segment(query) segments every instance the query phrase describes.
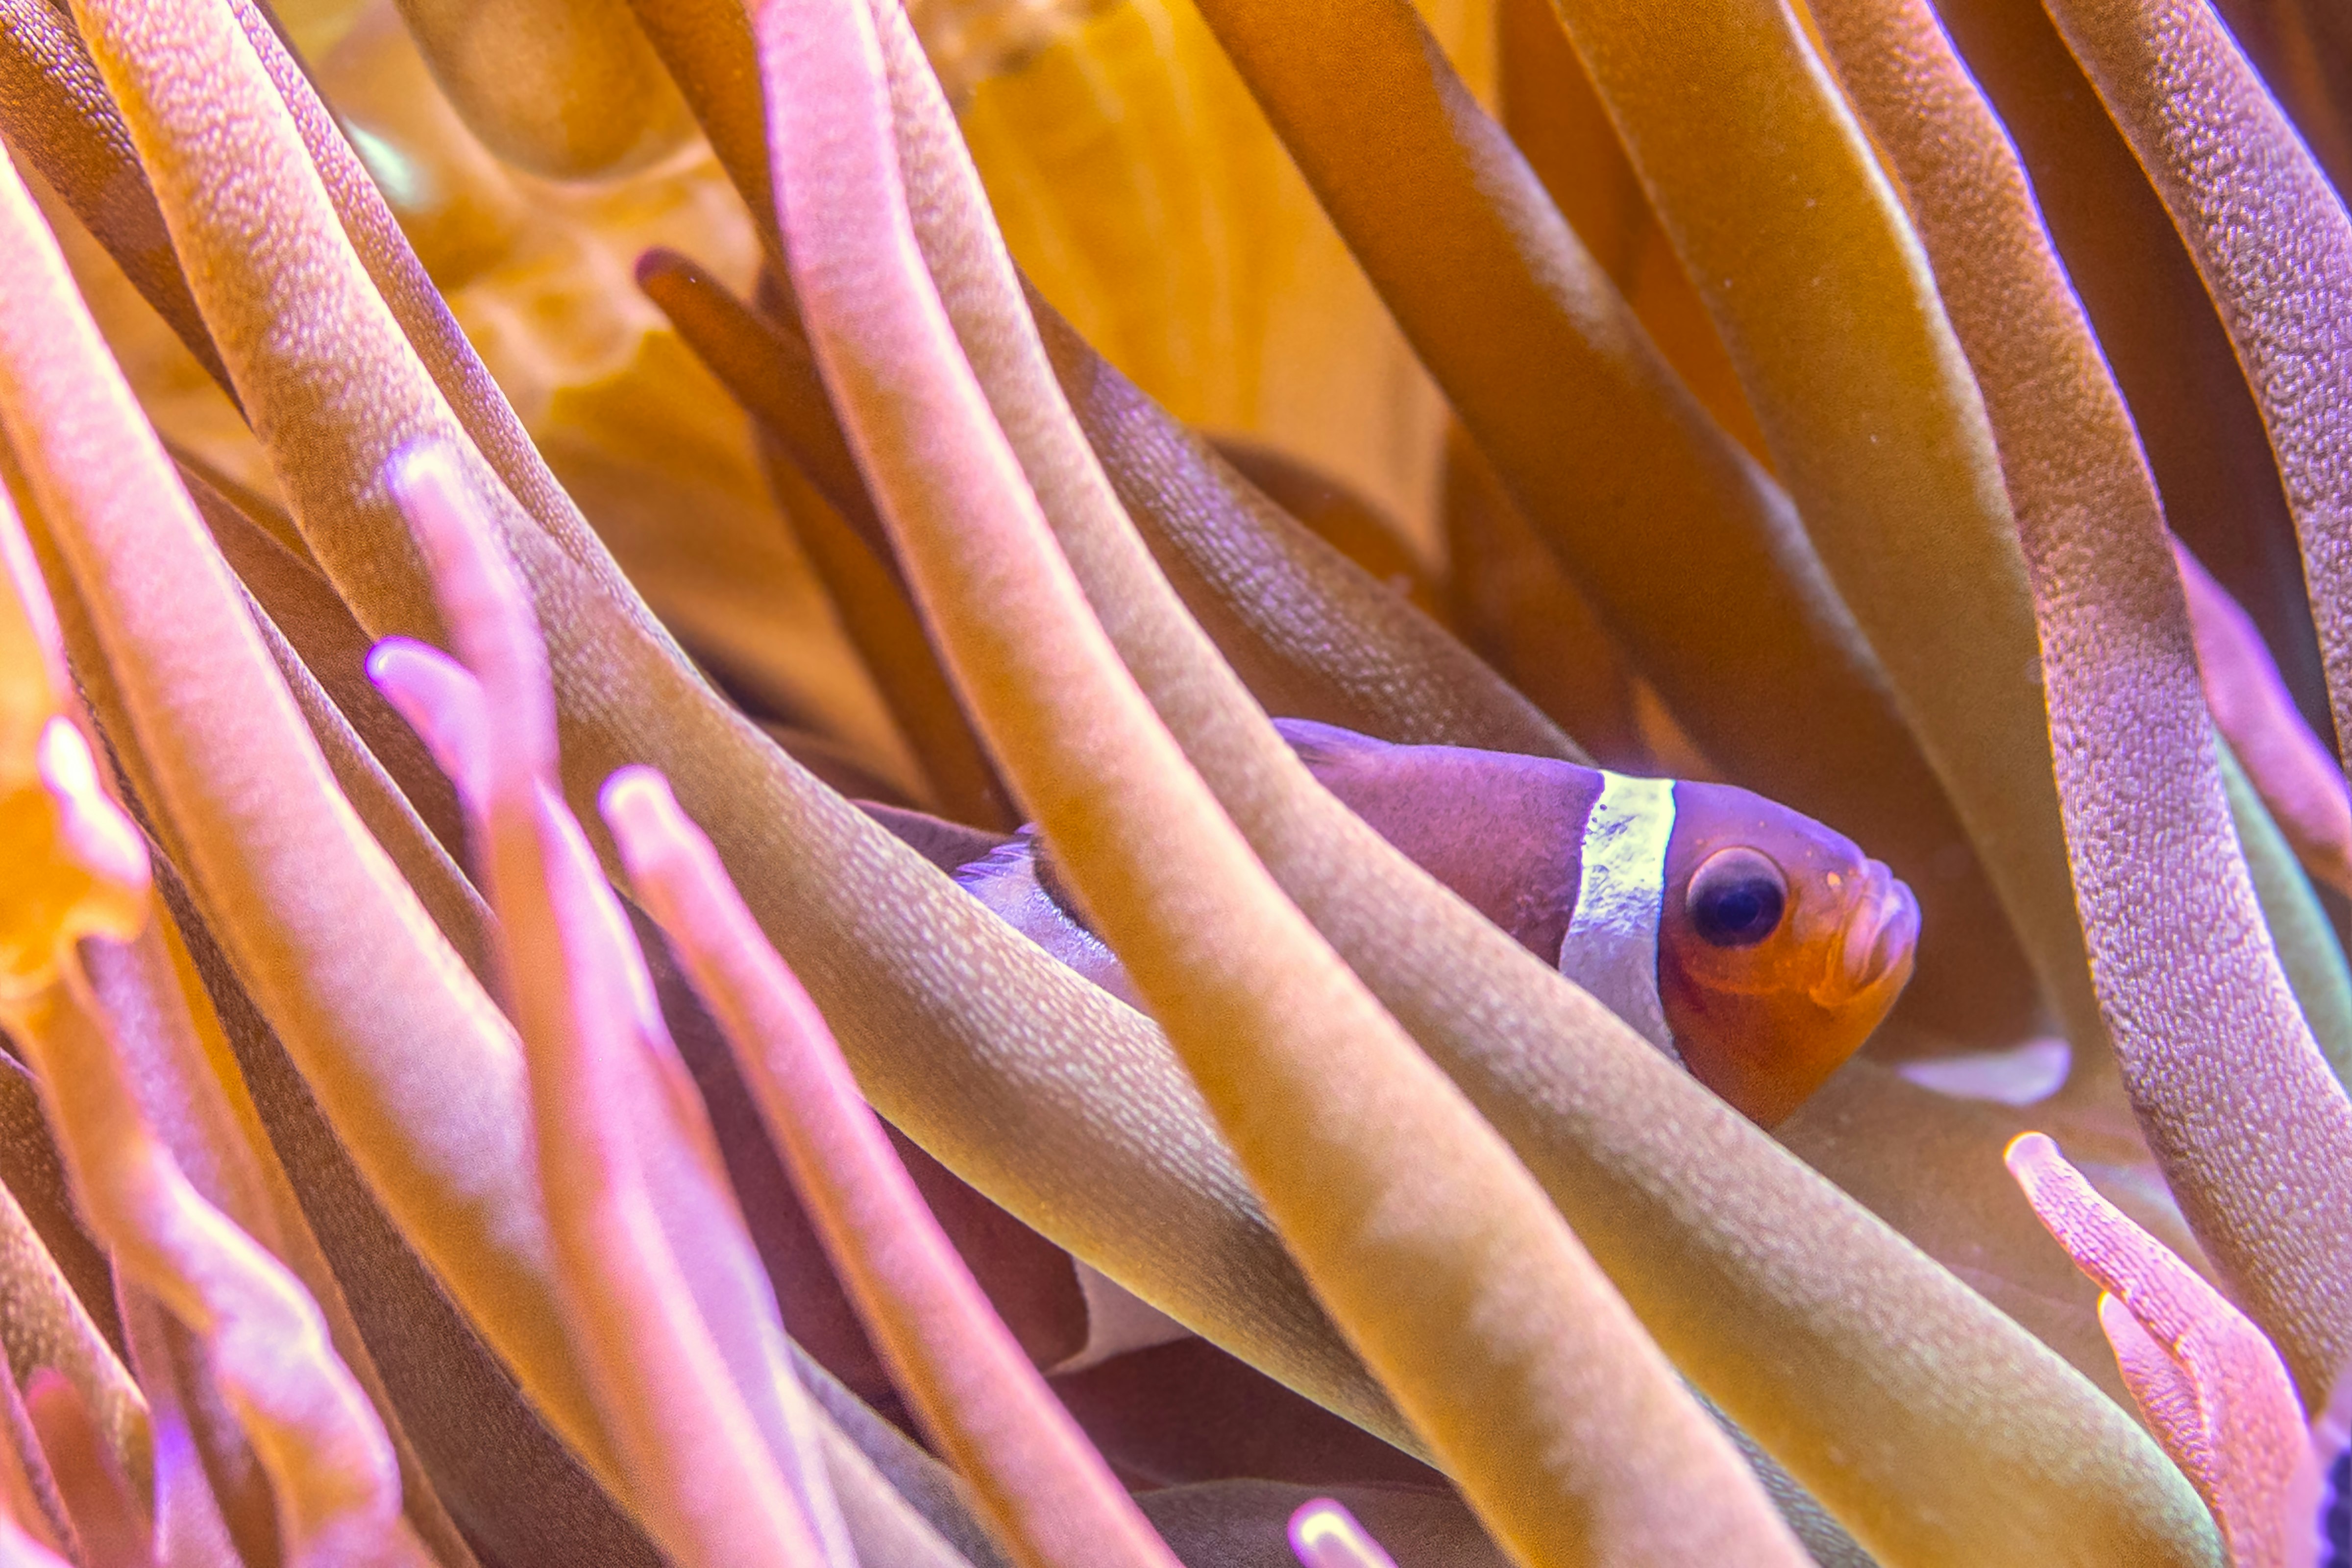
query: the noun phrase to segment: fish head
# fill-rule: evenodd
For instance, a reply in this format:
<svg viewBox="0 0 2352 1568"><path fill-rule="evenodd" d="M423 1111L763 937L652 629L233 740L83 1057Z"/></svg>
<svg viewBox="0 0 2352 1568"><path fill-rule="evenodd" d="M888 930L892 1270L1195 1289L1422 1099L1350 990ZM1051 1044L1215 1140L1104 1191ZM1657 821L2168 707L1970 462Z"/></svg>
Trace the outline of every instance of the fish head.
<svg viewBox="0 0 2352 1568"><path fill-rule="evenodd" d="M1731 786L1684 783L1676 785L1676 817L1666 853L1659 934L1659 991L1666 1022L1690 1071L1727 1100L1764 1126L1784 1118L1863 1044L1890 1009L1912 973L1919 925L1918 906L1910 890L1851 841L1792 810Z"/></svg>

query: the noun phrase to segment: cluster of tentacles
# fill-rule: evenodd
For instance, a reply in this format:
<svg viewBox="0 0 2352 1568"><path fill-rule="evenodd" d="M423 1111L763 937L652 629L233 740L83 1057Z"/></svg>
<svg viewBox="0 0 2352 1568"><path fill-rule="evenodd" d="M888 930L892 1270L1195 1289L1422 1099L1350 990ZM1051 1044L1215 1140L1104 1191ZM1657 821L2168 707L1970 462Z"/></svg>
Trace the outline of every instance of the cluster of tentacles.
<svg viewBox="0 0 2352 1568"><path fill-rule="evenodd" d="M2328 0L0 0L0 1563L969 1568L1653 1564L2310 1564L2352 1562L2345 1369L2352 1361L2352 794L2334 750L2352 706L2352 16ZM1742 843L1691 874L1612 810L1675 793L1808 832L1850 923L1773 955L1805 1008L1864 991L1869 1046L1763 1061L1759 969L1685 970L1670 936L1746 952L1819 891ZM1332 776L1331 747L1420 758L1384 817Z"/></svg>

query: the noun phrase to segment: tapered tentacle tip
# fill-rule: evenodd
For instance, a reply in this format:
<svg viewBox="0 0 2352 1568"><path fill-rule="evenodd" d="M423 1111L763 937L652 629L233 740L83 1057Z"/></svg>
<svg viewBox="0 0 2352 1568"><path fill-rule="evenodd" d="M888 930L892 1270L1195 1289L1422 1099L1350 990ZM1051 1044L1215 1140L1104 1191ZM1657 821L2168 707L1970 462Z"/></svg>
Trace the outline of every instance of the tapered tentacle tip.
<svg viewBox="0 0 2352 1568"><path fill-rule="evenodd" d="M2005 1151L2005 1163L2040 1221L2082 1271L2103 1290L2115 1293L2144 1324L2152 1312L2161 1312L2168 1329L2158 1337L2177 1340L2187 1312L2204 1310L2210 1292L2172 1252L2103 1197L2044 1133L2028 1132L2012 1140Z"/></svg>
<svg viewBox="0 0 2352 1568"><path fill-rule="evenodd" d="M392 702L434 710L451 701L454 683L466 678L460 667L438 649L407 637L394 635L380 640L370 649L363 664L372 683Z"/></svg>
<svg viewBox="0 0 2352 1568"><path fill-rule="evenodd" d="M78 727L60 715L45 726L36 756L38 773L58 812L58 831L71 858L111 896L94 898L86 910L91 933L126 938L138 930L151 869L139 831L102 787L90 751Z"/></svg>
<svg viewBox="0 0 2352 1568"><path fill-rule="evenodd" d="M0 900L0 998L26 997L53 983L70 945L88 936L126 940L139 932L146 917L150 868L140 833L101 786L89 751L78 729L63 716L50 717L33 747L37 786L0 791L0 858L9 899Z"/></svg>
<svg viewBox="0 0 2352 1568"><path fill-rule="evenodd" d="M2049 1178L2054 1166L2064 1164L2055 1143L2047 1134L2038 1132L2027 1132L2013 1139L2004 1151L2004 1164L2032 1198L2039 1184Z"/></svg>
<svg viewBox="0 0 2352 1568"><path fill-rule="evenodd" d="M690 862L698 832L677 802L667 779L657 770L639 764L621 768L607 779L599 795L599 809L633 880L646 890L656 920L662 920L670 904L663 893L663 868Z"/></svg>
<svg viewBox="0 0 2352 1568"><path fill-rule="evenodd" d="M418 437L401 445L386 461L382 471L385 487L413 528L444 600L450 595L453 579L484 573L478 504L468 492L454 455L446 443L435 437Z"/></svg>
<svg viewBox="0 0 2352 1568"><path fill-rule="evenodd" d="M385 480L394 496L404 503L436 486L455 484L454 469L444 444L431 436L419 436L401 444L385 463Z"/></svg>
<svg viewBox="0 0 2352 1568"><path fill-rule="evenodd" d="M2027 1133L2011 1143L2005 1159L2046 1228L2102 1291L2098 1316L2122 1375L2152 1430L2212 1510L2236 1563L2298 1568L2309 1563L2318 1479L2294 1384L2274 1345L2259 1328L2164 1246L2101 1197L2043 1134Z"/></svg>
<svg viewBox="0 0 2352 1568"><path fill-rule="evenodd" d="M554 718L542 646L530 593L504 550L491 510L461 467L457 451L440 438L420 438L404 445L386 462L383 472L387 488L407 519L425 557L455 654L480 683L480 704L497 726L483 737L497 742L497 753L526 762L535 770L551 770L555 752Z"/></svg>
<svg viewBox="0 0 2352 1568"><path fill-rule="evenodd" d="M486 521L477 498L471 495L447 443L433 437L419 437L400 446L383 465L384 486L414 528L445 601L461 585L493 590L502 586L503 573L492 564ZM456 606L444 605L456 618Z"/></svg>
<svg viewBox="0 0 2352 1568"><path fill-rule="evenodd" d="M710 841L677 800L666 777L651 767L632 764L610 776L600 792L599 807L624 863L648 913L673 938L692 945L708 945L737 924L718 912L734 902L725 872ZM738 928L732 939L749 939L749 931Z"/></svg>
<svg viewBox="0 0 2352 1568"><path fill-rule="evenodd" d="M656 246L645 249L636 258L633 270L635 280L640 287L652 291L667 280L685 277L698 270L690 258L668 247Z"/></svg>
<svg viewBox="0 0 2352 1568"><path fill-rule="evenodd" d="M372 684L417 735L438 765L468 801L478 805L486 780L479 777L477 762L483 754L485 719L479 688L471 674L442 651L405 637L390 637L378 642L366 655L365 669Z"/></svg>
<svg viewBox="0 0 2352 1568"><path fill-rule="evenodd" d="M1318 1498L1299 1506L1288 1521L1287 1532L1291 1549L1303 1568L1396 1568L1392 1560L1346 1507L1332 1499Z"/></svg>
<svg viewBox="0 0 2352 1568"><path fill-rule="evenodd" d="M649 844L676 833L684 816L666 779L658 770L643 765L630 765L615 771L604 783L599 794L599 810L617 837Z"/></svg>

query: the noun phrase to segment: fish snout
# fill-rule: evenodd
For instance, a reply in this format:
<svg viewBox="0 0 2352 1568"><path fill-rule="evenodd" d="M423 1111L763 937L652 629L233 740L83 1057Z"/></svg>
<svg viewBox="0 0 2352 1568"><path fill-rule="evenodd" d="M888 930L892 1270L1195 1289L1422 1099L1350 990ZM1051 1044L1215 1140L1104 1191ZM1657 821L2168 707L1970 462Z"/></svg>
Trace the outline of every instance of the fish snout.
<svg viewBox="0 0 2352 1568"><path fill-rule="evenodd" d="M1814 1000L1825 1007L1840 1007L1910 968L1919 930L1919 910L1915 895L1883 862L1867 861L1863 875L1853 881L1837 940L1832 945L1822 978L1814 989Z"/></svg>

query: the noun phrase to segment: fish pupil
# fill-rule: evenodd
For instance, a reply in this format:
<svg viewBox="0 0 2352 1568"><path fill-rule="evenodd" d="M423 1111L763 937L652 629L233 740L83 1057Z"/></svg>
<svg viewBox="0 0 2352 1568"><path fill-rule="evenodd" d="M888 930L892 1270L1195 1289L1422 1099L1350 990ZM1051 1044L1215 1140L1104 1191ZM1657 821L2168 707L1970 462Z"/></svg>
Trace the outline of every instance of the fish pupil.
<svg viewBox="0 0 2352 1568"><path fill-rule="evenodd" d="M1690 893L1689 909L1699 937L1717 947L1744 947L1762 941L1777 928L1784 910L1786 895L1783 884L1766 863L1742 863L1761 861L1761 857L1740 856L1730 864L1704 866Z"/></svg>

